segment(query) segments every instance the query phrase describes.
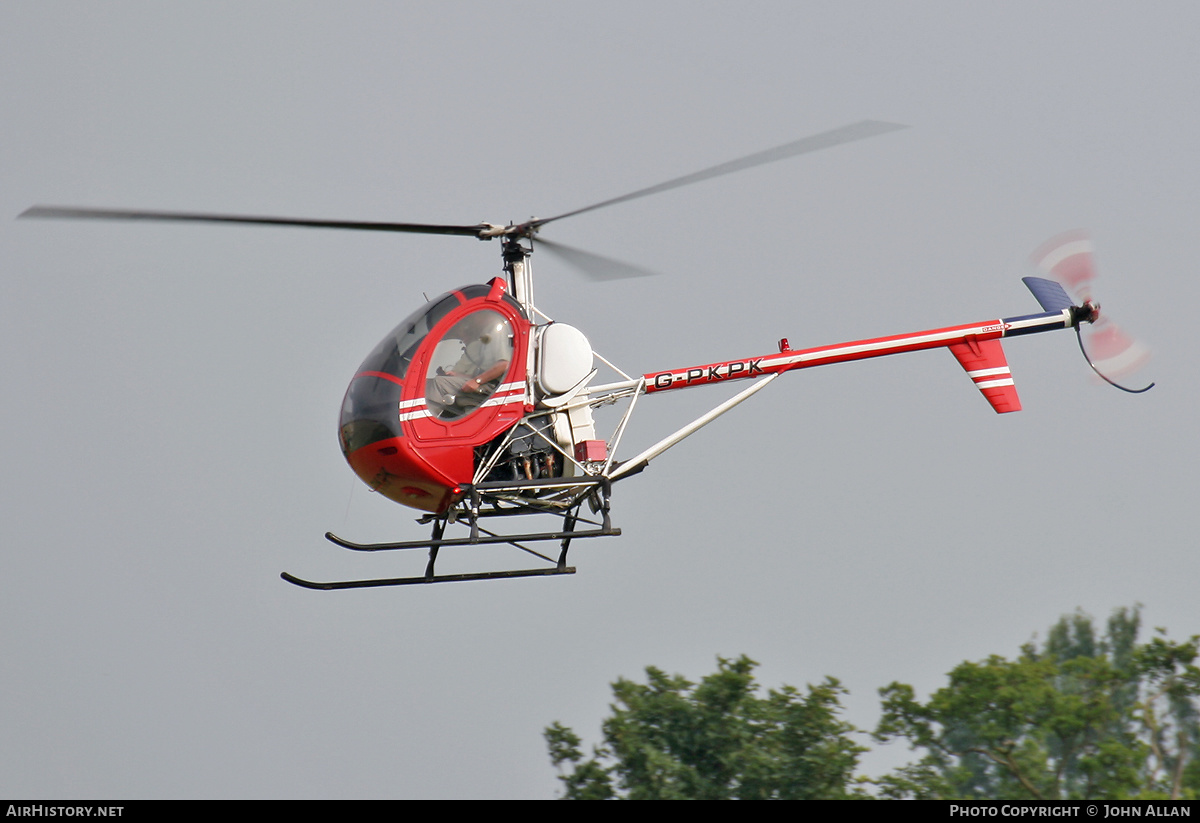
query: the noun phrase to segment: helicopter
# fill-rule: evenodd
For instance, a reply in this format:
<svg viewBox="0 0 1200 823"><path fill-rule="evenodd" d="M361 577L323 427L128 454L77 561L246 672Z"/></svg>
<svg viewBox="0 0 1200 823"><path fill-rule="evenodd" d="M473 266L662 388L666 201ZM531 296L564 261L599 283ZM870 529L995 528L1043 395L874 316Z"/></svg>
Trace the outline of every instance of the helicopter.
<svg viewBox="0 0 1200 823"><path fill-rule="evenodd" d="M903 125L869 120L847 125L558 215L509 224L444 225L47 206L31 207L21 217L266 225L465 236L500 241L504 276L445 292L408 315L362 360L345 393L339 419L339 445L351 469L373 492L422 513L417 522L431 528L428 540L357 544L327 531L327 540L352 551L427 550L426 570L420 576L315 582L282 572L285 581L309 589L331 590L575 574L566 557L573 540L621 535L611 518L612 485L643 471L654 459L765 388L784 372L935 348L947 348L997 414L1022 409L1001 339L1065 329L1106 322L1090 295L1091 255L1090 242L1079 233L1062 237L1040 250L1035 261L1049 277L1024 277L1042 312L795 350L785 338L766 354L641 374L626 373L594 351L583 331L545 315L534 303L530 257L536 244L601 279L644 275L645 270L542 238L538 232L549 223L727 174L899 130ZM617 450L640 397L737 381L749 382L743 390L634 456L617 461ZM507 544L542 559L546 566L439 575L435 565L442 548ZM1112 363L1135 356L1139 349L1114 326L1105 333ZM592 410L624 405L611 435L599 436ZM501 529L512 518L532 518L553 524L544 530ZM1137 393L1108 379L1090 359L1080 336L1079 347L1095 372L1118 388ZM610 370L620 379L597 383L600 366ZM555 558L529 544L558 544ZM1063 282L1082 296L1078 303L1067 294Z"/></svg>

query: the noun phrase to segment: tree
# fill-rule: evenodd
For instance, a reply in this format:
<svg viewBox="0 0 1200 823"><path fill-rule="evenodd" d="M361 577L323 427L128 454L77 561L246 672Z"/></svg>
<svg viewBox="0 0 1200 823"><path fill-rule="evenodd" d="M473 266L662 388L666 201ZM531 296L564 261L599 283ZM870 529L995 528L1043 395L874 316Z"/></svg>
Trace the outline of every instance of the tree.
<svg viewBox="0 0 1200 823"><path fill-rule="evenodd" d="M594 747L590 758L584 758L579 737L558 722L544 730L551 761L559 769L566 799L796 799L861 797L853 776L862 747L849 738L855 729L839 719L841 687L833 678L808 688L805 696L788 685L761 698L752 672L757 664L744 655L733 661L718 658L718 669L696 685L677 675L672 677L652 667L646 669L646 685L619 678L613 685L612 715L603 722L604 745Z"/></svg>
<svg viewBox="0 0 1200 823"><path fill-rule="evenodd" d="M1200 671L1195 664L1200 635L1180 644L1165 639L1163 629L1149 643L1137 644L1141 616L1137 608L1114 611L1103 637L1098 636L1092 619L1081 613L1065 617L1052 627L1043 646L1028 643L1014 662L995 655L979 663L963 662L950 673L950 684L920 703L911 686L895 682L882 690L883 716L875 735L878 740L904 739L925 753L921 760L877 781L884 796L951 799L1002 798L1076 799L1200 797L1200 728L1196 703L1200 692Z"/></svg>

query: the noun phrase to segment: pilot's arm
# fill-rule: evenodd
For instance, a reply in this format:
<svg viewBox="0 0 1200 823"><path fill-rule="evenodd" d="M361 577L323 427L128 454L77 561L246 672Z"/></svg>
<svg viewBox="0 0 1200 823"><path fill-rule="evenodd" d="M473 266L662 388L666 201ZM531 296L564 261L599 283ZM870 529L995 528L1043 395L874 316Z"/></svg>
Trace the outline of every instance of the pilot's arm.
<svg viewBox="0 0 1200 823"><path fill-rule="evenodd" d="M484 385L503 376L507 369L510 361L505 360L497 361L497 362L489 368L477 376L466 381L463 385L463 390L470 392L479 392Z"/></svg>

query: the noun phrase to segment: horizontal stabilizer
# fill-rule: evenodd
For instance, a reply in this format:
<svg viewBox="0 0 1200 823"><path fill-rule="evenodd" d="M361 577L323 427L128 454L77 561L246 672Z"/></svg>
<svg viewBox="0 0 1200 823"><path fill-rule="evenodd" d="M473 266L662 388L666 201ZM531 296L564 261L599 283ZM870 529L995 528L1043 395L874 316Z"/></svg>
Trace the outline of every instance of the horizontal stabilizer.
<svg viewBox="0 0 1200 823"><path fill-rule="evenodd" d="M1021 409L1019 398L999 339L979 340L973 336L962 341L949 345L949 349L997 413L1015 412Z"/></svg>
<svg viewBox="0 0 1200 823"><path fill-rule="evenodd" d="M1073 302L1059 283L1048 279L1029 276L1022 279L1044 310L1050 312L1055 312L1072 307Z"/></svg>

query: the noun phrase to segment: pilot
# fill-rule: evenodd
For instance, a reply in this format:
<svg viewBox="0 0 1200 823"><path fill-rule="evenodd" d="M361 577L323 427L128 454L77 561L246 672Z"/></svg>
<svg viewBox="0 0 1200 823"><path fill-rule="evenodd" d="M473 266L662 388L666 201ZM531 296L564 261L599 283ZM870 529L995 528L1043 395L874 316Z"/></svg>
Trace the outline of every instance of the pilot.
<svg viewBox="0 0 1200 823"><path fill-rule="evenodd" d="M460 416L482 404L499 387L499 382L507 371L512 354L512 343L507 324L501 316L489 311L480 311L465 318L446 334L448 339L458 339L463 343L462 355L451 369L438 368L430 389L430 401L445 408L441 417L450 418Z"/></svg>

